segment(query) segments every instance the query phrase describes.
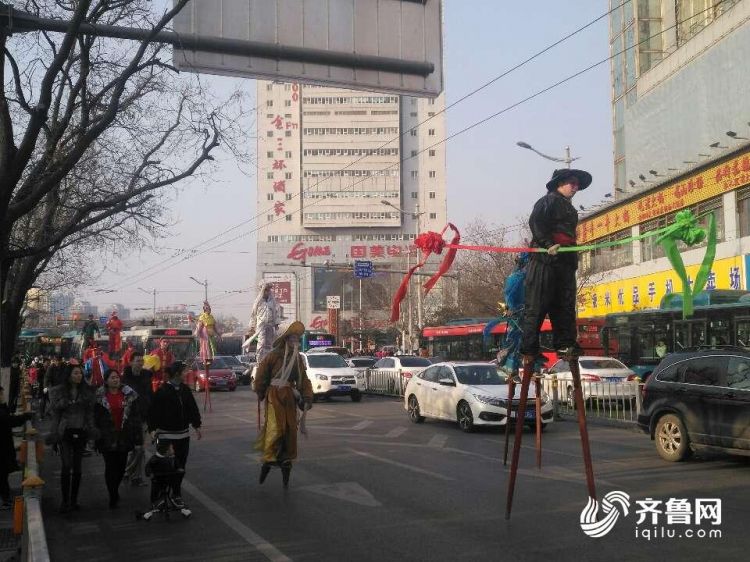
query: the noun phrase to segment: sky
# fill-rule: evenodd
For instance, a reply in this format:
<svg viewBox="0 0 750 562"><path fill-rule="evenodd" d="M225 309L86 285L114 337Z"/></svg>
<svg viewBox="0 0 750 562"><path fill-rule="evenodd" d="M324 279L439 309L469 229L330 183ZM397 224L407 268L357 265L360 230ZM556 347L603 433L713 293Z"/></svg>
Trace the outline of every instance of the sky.
<svg viewBox="0 0 750 562"><path fill-rule="evenodd" d="M581 157L573 165L590 171L595 179L590 187L576 196L575 204L590 208L613 190L610 66L607 62L454 138L447 143L447 218L461 229L478 218L497 226L511 226L525 221L535 201L545 193L545 185L557 165L515 145L523 140L546 154L562 157L568 145L573 157ZM199 309L205 288L189 277L208 281L208 295L215 315L232 315L246 323L255 294L255 246L258 235L263 236L254 221L200 248L221 247L190 259L169 259L258 214L255 173L244 173L230 154L217 155L217 169L208 182L188 181L164 203L170 207L172 224L167 235L155 242L158 250L134 249L115 259L104 259L94 278L77 291L78 297L103 307L119 302L141 316L152 309L153 297L145 293L156 289L156 307L184 304ZM607 0L503 2L496 0L446 0L444 12L444 68L446 101L448 105L571 32L604 14L609 9ZM496 113L609 56L607 17L446 112L448 135ZM210 76L210 84L220 96L239 86L255 98L255 80ZM255 123L247 120L247 144L255 147ZM117 286L117 292L101 292Z"/></svg>

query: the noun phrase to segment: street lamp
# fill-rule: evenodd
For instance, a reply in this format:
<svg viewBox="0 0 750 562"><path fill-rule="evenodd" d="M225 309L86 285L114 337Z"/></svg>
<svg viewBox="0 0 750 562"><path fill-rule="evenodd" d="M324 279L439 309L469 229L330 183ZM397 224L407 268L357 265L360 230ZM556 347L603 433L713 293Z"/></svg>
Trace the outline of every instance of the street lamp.
<svg viewBox="0 0 750 562"><path fill-rule="evenodd" d="M156 321L155 323L156 317L156 294L157 292L155 288L151 291L149 291L143 288L139 287L138 286L138 290L150 295L153 294L153 303L152 316L153 320L152 321L153 325L156 325Z"/></svg>
<svg viewBox="0 0 750 562"><path fill-rule="evenodd" d="M546 159L556 162L562 162L566 164L567 168L570 168L572 162L580 158L580 157L570 157L570 147L566 145L565 149L566 157L562 158L550 156L539 151L533 147L529 144L523 141L519 141L516 143L519 147L530 150L541 156Z"/></svg>
<svg viewBox="0 0 750 562"><path fill-rule="evenodd" d="M205 295L204 301L208 301L208 283L207 279L202 282L195 278L196 277L189 276L190 279L194 281L198 284L204 287Z"/></svg>
<svg viewBox="0 0 750 562"><path fill-rule="evenodd" d="M417 200L414 212L407 211L384 199L380 203L394 209L403 215L411 215L416 220L415 225L415 238L419 236L420 232L419 226L420 220L420 216L426 213L420 211L419 201ZM408 318L409 346L413 349L413 324L411 300L411 283L409 283L408 292ZM417 292L417 325L421 330L423 313L422 308L421 278L416 280L418 285ZM411 268L410 259L410 250L407 254L407 270Z"/></svg>

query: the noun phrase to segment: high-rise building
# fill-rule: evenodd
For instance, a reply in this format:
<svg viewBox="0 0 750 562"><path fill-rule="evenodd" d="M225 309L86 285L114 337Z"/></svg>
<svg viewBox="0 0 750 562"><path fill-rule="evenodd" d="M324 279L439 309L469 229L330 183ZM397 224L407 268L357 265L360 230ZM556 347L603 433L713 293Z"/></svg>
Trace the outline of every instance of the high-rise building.
<svg viewBox="0 0 750 562"><path fill-rule="evenodd" d="M446 222L445 144L437 144L445 137L444 98L425 99L309 85L258 81L258 179L257 202L259 217L257 279L272 281L286 318L297 318L311 328L326 329L326 296L340 296L342 322L351 321L355 327L386 327L392 288L417 254L409 251L418 232L441 229ZM351 269L355 260L373 261L375 276L362 282L355 280ZM414 310L413 323L419 321Z"/></svg>
<svg viewBox="0 0 750 562"><path fill-rule="evenodd" d="M611 20L613 119L615 158L615 203L584 216L579 224L578 242L588 244L607 243L611 244L582 254L578 280L587 287L579 300L579 314L586 317L667 306L672 298L683 291L682 282L654 233L675 222L676 213L690 210L703 227L714 216L717 234L715 258L706 279L705 290L750 290L750 118L746 91L750 91L750 75L744 69L750 53L750 0L654 0L624 3L612 0ZM706 331L651 325L647 333L637 333L645 353L655 354L655 338L665 339L671 351L672 344L687 347L707 343ZM706 251L706 240L691 247L679 245L689 285L695 282ZM741 341L723 335L715 341ZM710 322L709 330L722 324Z"/></svg>

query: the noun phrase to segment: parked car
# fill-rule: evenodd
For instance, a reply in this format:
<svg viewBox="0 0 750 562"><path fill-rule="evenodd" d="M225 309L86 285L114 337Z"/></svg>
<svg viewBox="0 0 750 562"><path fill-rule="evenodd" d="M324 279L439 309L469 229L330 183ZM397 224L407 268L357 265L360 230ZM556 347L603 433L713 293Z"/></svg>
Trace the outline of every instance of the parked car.
<svg viewBox="0 0 750 562"><path fill-rule="evenodd" d="M366 356L358 356L356 357L350 357L347 361L352 368L359 373L364 373L367 369L371 367L377 362L377 358Z"/></svg>
<svg viewBox="0 0 750 562"><path fill-rule="evenodd" d="M584 400L607 400L632 401L636 398L638 390L636 373L618 360L613 358L593 356L582 356L578 358ZM569 364L566 360L560 359L544 372L546 378L551 378L555 374L559 382L560 400L566 400L570 408L574 408L573 379Z"/></svg>
<svg viewBox="0 0 750 562"><path fill-rule="evenodd" d="M315 399L337 396L349 396L353 402L361 401L362 393L365 389L364 374L356 372L340 354L316 352L303 354L305 360L307 375L311 382Z"/></svg>
<svg viewBox="0 0 750 562"><path fill-rule="evenodd" d="M412 423L422 423L426 417L456 421L463 431L470 432L477 426L505 426L508 421L508 388L505 377L492 364L484 362L443 362L428 367L409 380L404 395L404 406ZM536 426L535 391L533 387L529 389L529 398L523 420L532 427ZM553 407L550 399L545 392L542 396L542 428L553 421ZM521 385L516 385L514 389L512 420L516 417Z"/></svg>
<svg viewBox="0 0 750 562"><path fill-rule="evenodd" d="M256 362L256 353L247 353L249 354L237 355L235 356L239 361L247 366L249 366L254 363Z"/></svg>
<svg viewBox="0 0 750 562"><path fill-rule="evenodd" d="M215 356L214 361L221 359L223 363L233 371L237 379L237 384L250 385L250 374L246 365L245 365L235 356L230 355L226 356L222 355L223 356Z"/></svg>
<svg viewBox="0 0 750 562"><path fill-rule="evenodd" d="M329 346L325 347L313 347L308 350L307 353L335 353L340 355L345 358L348 358L352 356L352 354L348 348L340 346Z"/></svg>
<svg viewBox="0 0 750 562"><path fill-rule="evenodd" d="M372 379L376 379L378 386L386 386L387 391L393 393L402 393L401 391L406 388L409 379L416 375L431 365L430 361L425 358L413 356L392 356L390 357L384 357L378 360L366 374Z"/></svg>
<svg viewBox="0 0 750 562"><path fill-rule="evenodd" d="M716 449L735 454L750 455L750 353L742 350L706 349L706 350L672 353L662 360L644 385L642 409L638 417L638 426L654 440L658 454L667 461L681 461L689 457L694 450L705 449Z"/></svg>
<svg viewBox="0 0 750 562"><path fill-rule="evenodd" d="M225 363L220 357L215 357L209 368L208 375L208 384L210 390L222 390L235 391L237 386L237 378L230 366ZM197 392L205 391L207 382L206 378L205 365L202 360L196 359L193 363L192 367L191 386Z"/></svg>

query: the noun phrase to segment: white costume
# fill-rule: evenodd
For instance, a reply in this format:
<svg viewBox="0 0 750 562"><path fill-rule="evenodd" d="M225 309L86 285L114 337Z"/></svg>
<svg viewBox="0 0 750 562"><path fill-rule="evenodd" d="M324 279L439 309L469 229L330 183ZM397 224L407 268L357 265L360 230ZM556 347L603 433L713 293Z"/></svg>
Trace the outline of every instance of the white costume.
<svg viewBox="0 0 750 562"><path fill-rule="evenodd" d="M259 364L264 357L271 351L273 343L277 336L277 330L281 320L279 307L275 300L272 292L270 291L267 299L262 298L266 288L271 283L263 283L260 288L251 312L250 329L255 331L257 335L257 341L256 362Z"/></svg>

